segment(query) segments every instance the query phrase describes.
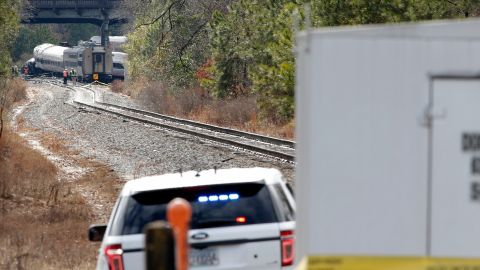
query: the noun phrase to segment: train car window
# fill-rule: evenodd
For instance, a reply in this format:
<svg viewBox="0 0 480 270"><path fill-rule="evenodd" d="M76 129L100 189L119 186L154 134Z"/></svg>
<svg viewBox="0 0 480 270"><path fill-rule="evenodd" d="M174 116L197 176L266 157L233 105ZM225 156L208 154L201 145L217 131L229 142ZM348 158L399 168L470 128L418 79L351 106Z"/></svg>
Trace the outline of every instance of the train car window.
<svg viewBox="0 0 480 270"><path fill-rule="evenodd" d="M113 63L113 68L120 69L124 69L124 66L122 64L118 63Z"/></svg>
<svg viewBox="0 0 480 270"><path fill-rule="evenodd" d="M102 56L100 54L96 54L98 55L95 55L95 62L97 63L101 63L102 61Z"/></svg>

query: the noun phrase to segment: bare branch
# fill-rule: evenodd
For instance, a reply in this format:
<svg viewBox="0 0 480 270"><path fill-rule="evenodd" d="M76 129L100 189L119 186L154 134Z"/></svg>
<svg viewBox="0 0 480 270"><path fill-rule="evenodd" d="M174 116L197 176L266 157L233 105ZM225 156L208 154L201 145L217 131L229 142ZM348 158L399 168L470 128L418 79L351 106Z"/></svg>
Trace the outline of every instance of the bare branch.
<svg viewBox="0 0 480 270"><path fill-rule="evenodd" d="M177 1L173 1L158 17L156 17L152 20L150 22L138 24L139 25L135 26L135 30L136 30L141 27L151 25L155 23L159 20L164 18L167 14L171 25L171 17L170 19L171 9L176 5L182 6L185 2L185 0L183 0L178 2Z"/></svg>
<svg viewBox="0 0 480 270"><path fill-rule="evenodd" d="M182 63L183 65L182 57L186 48L190 45L192 41L200 31L201 30L207 25L208 21L206 21L200 25L193 33L189 38L186 43L182 46L179 52L179 56L180 60Z"/></svg>
<svg viewBox="0 0 480 270"><path fill-rule="evenodd" d="M453 5L457 6L458 4L450 0L446 0L447 2Z"/></svg>

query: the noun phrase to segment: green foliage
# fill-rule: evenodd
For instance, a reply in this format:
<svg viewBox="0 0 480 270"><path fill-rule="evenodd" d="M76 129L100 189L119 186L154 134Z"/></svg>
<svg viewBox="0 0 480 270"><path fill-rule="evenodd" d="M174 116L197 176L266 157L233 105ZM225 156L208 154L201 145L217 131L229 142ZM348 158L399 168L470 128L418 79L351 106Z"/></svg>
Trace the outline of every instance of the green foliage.
<svg viewBox="0 0 480 270"><path fill-rule="evenodd" d="M62 41L67 41L71 46L76 45L79 40L89 40L91 36L99 35L100 30L98 26L91 24L42 24L40 25L23 25L21 26L13 48L12 55L14 61L16 62L20 61L23 62L32 57L34 47L43 43L48 43L57 44Z"/></svg>
<svg viewBox="0 0 480 270"><path fill-rule="evenodd" d="M279 1L271 0L240 0L231 5L228 14L215 14L214 19L211 24L212 30L210 42L214 66L210 68L212 81L201 84L208 88L213 95L220 97L235 95L238 88L248 88L257 95L257 103L260 114L263 118L279 122L287 122L294 116L294 78L293 35L292 31L295 11L300 12L298 17L304 17L303 10L311 9L311 20L313 27L382 23L466 17L479 15L480 0L454 0L450 1L440 0L309 0L302 1L286 0Z"/></svg>
<svg viewBox="0 0 480 270"><path fill-rule="evenodd" d="M61 36L59 41L66 41L72 46L77 45L78 41L82 40L84 41L88 40L93 36L100 35L100 29L98 26L91 24L66 24L57 32L64 33Z"/></svg>
<svg viewBox="0 0 480 270"><path fill-rule="evenodd" d="M133 78L145 77L161 81L172 89L181 89L198 85L208 90L211 95L217 98L228 98L252 94L256 95L261 118L283 124L292 120L294 113L294 78L295 68L293 50L293 28L295 19L300 21L307 16L313 27L399 22L438 19L471 17L480 14L480 0L285 0L233 0L227 1L195 0L151 0L136 8L141 11L136 18L136 27L129 37L127 48L129 55L129 70Z"/></svg>
<svg viewBox="0 0 480 270"><path fill-rule="evenodd" d="M59 42L54 36L52 32L48 27L43 25L25 26L20 27L20 29L17 38L16 38L12 53L13 61L25 61L32 57L34 47L40 44L45 43L51 43L55 44Z"/></svg>
<svg viewBox="0 0 480 270"><path fill-rule="evenodd" d="M135 7L143 12L137 12L135 24L135 30L129 34L129 41L125 48L129 55L128 68L131 78L140 78L145 76L153 80L160 80L171 89L182 89L194 86L196 82L195 77L196 72L205 62L209 54L207 24L211 17L211 13L216 9L217 1L173 0L164 1L160 0L153 0L143 7Z"/></svg>
<svg viewBox="0 0 480 270"><path fill-rule="evenodd" d="M215 65L213 77L217 80L215 84L206 85L212 94L218 97L235 96L239 93L251 92L256 94L260 117L279 122L285 122L293 117L294 109L294 60L292 52L293 42L292 30L293 20L293 15L300 5L294 1L256 0L241 0L231 5L229 14L216 14L211 24L212 34L210 41Z"/></svg>
<svg viewBox="0 0 480 270"><path fill-rule="evenodd" d="M291 29L293 21L292 15L298 6L294 3L284 4L271 22L272 36L266 43L263 63L259 63L250 67L250 72L253 84L252 87L253 91L258 94L258 103L261 117L268 118L275 121L286 122L290 120L294 114L294 96L295 80L294 76L295 70L293 52L292 54L293 42L293 37Z"/></svg>
<svg viewBox="0 0 480 270"><path fill-rule="evenodd" d="M11 61L10 54L17 32L18 28L18 12L20 5L20 1L10 0L0 0L0 77L5 76L10 72Z"/></svg>
<svg viewBox="0 0 480 270"><path fill-rule="evenodd" d="M480 0L454 0L450 1L440 0L347 0L341 1L335 0L311 1L313 14L314 25L319 26L353 25L358 24L384 23L395 22L425 20L455 18L460 18L478 15Z"/></svg>

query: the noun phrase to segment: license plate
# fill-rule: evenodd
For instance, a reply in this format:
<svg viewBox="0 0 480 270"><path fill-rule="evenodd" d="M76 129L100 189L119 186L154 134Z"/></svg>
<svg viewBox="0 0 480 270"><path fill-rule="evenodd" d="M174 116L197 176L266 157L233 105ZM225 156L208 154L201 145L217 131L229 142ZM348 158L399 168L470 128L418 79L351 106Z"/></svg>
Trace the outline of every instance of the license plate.
<svg viewBox="0 0 480 270"><path fill-rule="evenodd" d="M198 249L192 249L194 248L190 249L189 260L190 267L205 266L219 265L219 260L217 252L217 250L212 248Z"/></svg>

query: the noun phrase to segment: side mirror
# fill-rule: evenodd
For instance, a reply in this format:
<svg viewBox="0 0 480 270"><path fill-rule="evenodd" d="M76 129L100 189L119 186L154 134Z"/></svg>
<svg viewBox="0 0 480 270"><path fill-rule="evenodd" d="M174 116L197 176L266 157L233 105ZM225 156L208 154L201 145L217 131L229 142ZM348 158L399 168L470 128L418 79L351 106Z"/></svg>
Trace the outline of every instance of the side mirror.
<svg viewBox="0 0 480 270"><path fill-rule="evenodd" d="M102 241L104 237L105 232L107 227L106 225L91 225L88 230L88 237L89 241L95 242Z"/></svg>

